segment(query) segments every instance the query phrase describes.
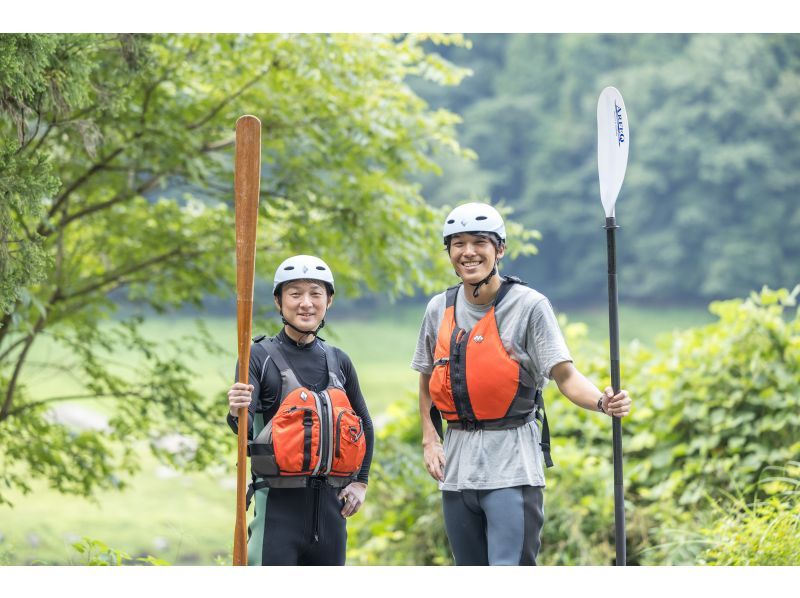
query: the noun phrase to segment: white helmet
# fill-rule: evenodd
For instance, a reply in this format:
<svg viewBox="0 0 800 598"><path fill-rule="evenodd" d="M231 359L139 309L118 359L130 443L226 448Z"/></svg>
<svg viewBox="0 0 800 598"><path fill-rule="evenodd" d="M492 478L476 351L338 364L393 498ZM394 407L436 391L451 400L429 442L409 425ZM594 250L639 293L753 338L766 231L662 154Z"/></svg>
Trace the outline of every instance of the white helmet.
<svg viewBox="0 0 800 598"><path fill-rule="evenodd" d="M315 280L323 282L329 287L330 295L335 292L333 275L327 264L321 259L313 256L305 255L297 255L284 260L277 269L274 277L273 294L278 294L281 284L292 280L305 279Z"/></svg>
<svg viewBox="0 0 800 598"><path fill-rule="evenodd" d="M446 245L449 236L460 233L488 232L498 235L502 242L506 242L506 235L504 223L501 215L496 209L485 203L472 202L460 205L453 209L447 217L443 229L443 239Z"/></svg>

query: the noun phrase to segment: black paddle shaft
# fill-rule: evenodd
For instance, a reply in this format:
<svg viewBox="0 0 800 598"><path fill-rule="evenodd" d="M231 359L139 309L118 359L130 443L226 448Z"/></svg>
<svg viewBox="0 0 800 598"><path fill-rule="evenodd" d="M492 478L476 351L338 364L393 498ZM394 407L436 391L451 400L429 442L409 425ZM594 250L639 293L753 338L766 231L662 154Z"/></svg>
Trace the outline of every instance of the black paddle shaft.
<svg viewBox="0 0 800 598"><path fill-rule="evenodd" d="M606 219L608 266L609 325L610 345L610 362L611 384L615 394L619 393L621 384L620 379L618 303L616 264L616 251L615 232L618 227L613 216ZM626 566L626 541L623 478L622 449L622 433L621 418L612 416L614 483L616 566Z"/></svg>

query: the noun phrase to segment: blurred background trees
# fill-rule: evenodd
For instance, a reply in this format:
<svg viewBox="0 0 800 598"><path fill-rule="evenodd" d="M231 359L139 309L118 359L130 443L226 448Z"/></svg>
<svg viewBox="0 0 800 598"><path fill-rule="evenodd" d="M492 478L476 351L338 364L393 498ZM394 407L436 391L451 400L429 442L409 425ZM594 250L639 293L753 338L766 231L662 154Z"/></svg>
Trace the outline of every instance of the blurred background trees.
<svg viewBox="0 0 800 598"><path fill-rule="evenodd" d="M630 118L631 146L628 170L619 201L621 296L650 304L679 303L703 304L712 299L742 296L762 285L791 285L800 278L800 174L800 35L679 34L537 34L491 35L470 36L473 48L444 48L439 51L456 63L472 68L475 74L456 89L419 85L420 92L437 106L446 107L464 116L458 134L464 144L478 153L477 162L448 157L444 163L445 177L426 179L425 193L434 204L452 203L462 196L488 197L514 207L522 223L543 233L537 258L522 257L513 264L513 270L560 304L581 305L603 296L605 281L601 228L596 161L596 105L599 89L612 84L622 91Z"/></svg>

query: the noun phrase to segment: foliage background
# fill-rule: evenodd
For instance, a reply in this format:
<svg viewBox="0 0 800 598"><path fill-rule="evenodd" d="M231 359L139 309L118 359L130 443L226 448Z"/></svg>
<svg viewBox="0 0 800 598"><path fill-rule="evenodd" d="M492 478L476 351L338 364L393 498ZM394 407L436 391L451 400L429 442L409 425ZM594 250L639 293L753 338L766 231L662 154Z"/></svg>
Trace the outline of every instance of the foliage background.
<svg viewBox="0 0 800 598"><path fill-rule="evenodd" d="M521 222L542 232L539 257L517 259L513 267L561 304L585 304L605 287L603 255L595 250L598 222L596 151L596 111L598 91L610 84L618 88L625 98L631 132L629 164L618 205L621 296L650 304L687 303L702 305L713 299L745 296L762 285L791 287L798 279L800 258L796 229L799 223L800 114L798 110L800 38L797 34L488 34L472 36L473 49L442 48L443 55L472 69L475 75L453 90L422 83L421 91L435 103L463 115L459 138L480 156L476 162L448 156L444 161L445 176L426 179L425 194L437 205L455 196L490 197L515 208Z"/></svg>
<svg viewBox="0 0 800 598"><path fill-rule="evenodd" d="M604 336L605 268L594 156L595 107L598 90L611 83L624 93L633 135L630 163L619 205L622 304L641 306L645 327L671 330L668 307L702 325L624 347L623 380L637 399L635 415L626 425L629 554L633 563L756 564L760 550L777 564L796 559L796 461L800 461L797 296L800 169L800 36L685 34L343 35L1 34L0 39L0 492L0 563L34 562L40 546L62 545L57 561L160 562L226 562L231 444L220 398L232 372L232 126L239 114L255 112L264 124L257 297L268 297L272 269L288 253L319 253L336 270L340 326L333 339L358 358L380 430L369 504L350 526L349 562L368 564L449 564L435 486L421 468L413 373L406 369L426 296L453 281L437 237L443 212L465 199L491 200L508 215L512 245L504 271L519 274L563 309L581 315L562 324L580 369L600 386L607 381ZM549 475L543 561L552 564L604 563L614 558L607 420L575 410L549 386L547 396L558 467ZM184 519L165 514L158 526L174 527L177 540L146 545L129 534L159 507L136 494L132 481L162 505L180 484ZM85 529L105 510L131 513L105 538L81 528L66 539L36 504L82 512ZM256 330L274 330L269 299L258 304ZM37 539L18 533L23 523L40 531ZM150 485L142 475L174 476ZM710 315L695 315L711 300Z"/></svg>

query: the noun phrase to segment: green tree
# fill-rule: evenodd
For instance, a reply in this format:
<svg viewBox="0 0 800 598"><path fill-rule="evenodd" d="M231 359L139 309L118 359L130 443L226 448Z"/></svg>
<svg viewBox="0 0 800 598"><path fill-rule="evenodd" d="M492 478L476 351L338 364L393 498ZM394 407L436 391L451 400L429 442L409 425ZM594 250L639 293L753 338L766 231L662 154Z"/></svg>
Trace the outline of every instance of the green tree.
<svg viewBox="0 0 800 598"><path fill-rule="evenodd" d="M800 165L800 108L800 80L797 68L800 63L800 35L703 35L692 37L683 52L661 66L641 66L621 73L621 85L634 87L643 104L637 125L636 158L628 192L631 229L638 232L628 257L632 266L624 282L633 296L680 297L684 295L713 298L745 295L751 288L791 286L799 279L800 246L793 232L800 220L798 169Z"/></svg>
<svg viewBox="0 0 800 598"><path fill-rule="evenodd" d="M800 187L799 81L800 35L657 34L516 34L508 36L476 36L463 64L473 69L481 84L467 102L460 90L441 89L429 96L465 115L460 138L478 154L478 161L467 166L456 160L445 161L445 180L424 181L433 201L440 203L469 186L512 207L524 223L543 232L538 259L519 259L512 269L557 301L588 301L602 295L605 284L603 220L598 198L596 154L596 103L600 89L614 84L625 96L631 130L631 154L619 205L620 290L621 296L652 301L699 301L745 295L751 288L792 286L800 275L800 248L795 230L800 222L800 209L796 200Z"/></svg>
<svg viewBox="0 0 800 598"><path fill-rule="evenodd" d="M31 478L43 478L60 491L89 495L97 489L119 485L121 473L136 471L135 442L146 441L156 454L176 465L203 469L230 444L218 419L218 400L194 391L189 363L193 351L215 350L206 333L156 348L138 330L145 309L164 312L188 305L201 306L209 294L230 297L233 284L232 146L234 121L243 113L255 113L263 122L262 192L257 269L266 279L285 255L304 252L324 255L337 274L337 286L352 297L367 288L394 295L441 286L449 268L436 240L441 215L425 203L411 174L434 169L433 150L463 154L452 130L459 117L446 110L433 110L406 85L410 75L453 86L464 72L421 45L428 39L440 44L461 44L460 36L313 35L79 35L0 35L0 129L3 133L0 217L0 467L2 486L28 490ZM31 346L45 336L69 347L73 358L61 366L78 378L84 391L77 397L41 396L34 385L21 385ZM110 416L108 430L76 432L52 421L46 413L57 402L78 397L101 402ZM171 431L196 439L184 452L169 453L156 440ZM113 356L120 348L140 355L133 372L114 365ZM119 299L133 306L132 318L112 320Z"/></svg>

